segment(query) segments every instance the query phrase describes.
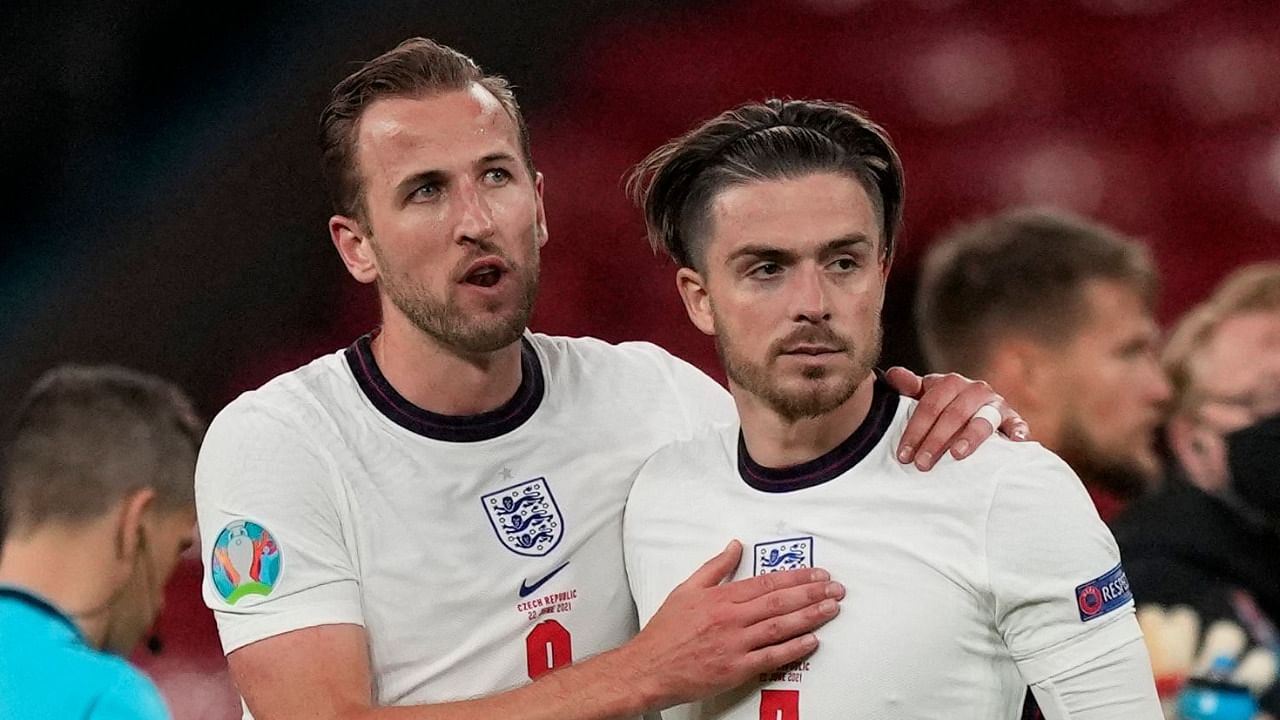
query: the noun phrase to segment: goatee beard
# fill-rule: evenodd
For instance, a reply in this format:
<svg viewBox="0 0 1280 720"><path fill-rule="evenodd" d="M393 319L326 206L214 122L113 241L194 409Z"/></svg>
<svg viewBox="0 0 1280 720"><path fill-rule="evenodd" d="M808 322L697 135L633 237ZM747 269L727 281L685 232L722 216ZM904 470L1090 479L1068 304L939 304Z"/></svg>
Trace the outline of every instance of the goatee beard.
<svg viewBox="0 0 1280 720"><path fill-rule="evenodd" d="M785 421L790 422L823 416L837 409L850 399L878 361L881 349L882 330L877 322L875 332L867 346L861 348L835 333L826 325L816 325L796 331L770 346L766 363L761 364L740 358L733 343L723 333L716 336L716 348L727 375L733 383L760 399ZM784 348L799 343L820 344L836 348L850 359L852 368L847 374L821 367L808 368L802 374L806 382L801 390L790 390L776 380L774 367Z"/></svg>

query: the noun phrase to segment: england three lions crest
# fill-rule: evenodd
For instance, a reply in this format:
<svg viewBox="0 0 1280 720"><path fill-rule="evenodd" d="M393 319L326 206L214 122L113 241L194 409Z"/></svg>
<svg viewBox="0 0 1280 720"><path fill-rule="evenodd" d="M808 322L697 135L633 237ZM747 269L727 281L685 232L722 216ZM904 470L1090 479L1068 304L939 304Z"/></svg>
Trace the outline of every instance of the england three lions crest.
<svg viewBox="0 0 1280 720"><path fill-rule="evenodd" d="M545 478L537 478L482 496L482 503L498 538L506 548L518 554L531 557L544 556L557 546L563 536L564 528L563 518Z"/></svg>
<svg viewBox="0 0 1280 720"><path fill-rule="evenodd" d="M759 543L754 546L754 575L756 576L793 569L813 567L813 537L799 537Z"/></svg>

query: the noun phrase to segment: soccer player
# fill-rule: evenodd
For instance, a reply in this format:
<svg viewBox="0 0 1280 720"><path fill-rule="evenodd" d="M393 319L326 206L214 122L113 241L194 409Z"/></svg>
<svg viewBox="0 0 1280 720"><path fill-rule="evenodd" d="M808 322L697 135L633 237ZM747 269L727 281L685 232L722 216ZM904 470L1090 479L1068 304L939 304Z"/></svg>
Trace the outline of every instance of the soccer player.
<svg viewBox="0 0 1280 720"><path fill-rule="evenodd" d="M1160 468L1155 449L1155 434L1170 395L1170 386L1156 359L1159 333L1154 316L1157 277L1149 252L1142 244L1105 227L1057 210L1017 209L983 219L947 235L931 246L924 262L915 311L922 344L930 367L983 377L1026 412L1040 443L1063 458L1082 479L1103 519L1110 522L1124 506L1156 484Z"/></svg>
<svg viewBox="0 0 1280 720"><path fill-rule="evenodd" d="M708 694L805 655L817 643L810 631L832 618L844 588L819 570L721 586L742 551L736 543L724 550L635 641L637 626L620 549L622 508L636 469L656 448L733 414L727 392L703 374L650 344L550 337L525 331L537 285L540 247L549 239L541 198L543 180L530 159L527 131L508 86L453 50L418 38L367 64L338 85L321 121L324 156L338 213L328 222L332 240L352 276L379 289L381 329L231 402L213 422L197 468L197 504L208 569L203 596L215 613L234 681L257 720L284 718L598 718L631 716ZM999 399L984 386L949 377L930 392L942 412L916 414L918 438L937 418L934 441L981 441L990 422L969 421L982 405ZM929 440L908 443L926 453Z"/></svg>
<svg viewBox="0 0 1280 720"><path fill-rule="evenodd" d="M192 544L195 516L191 481L203 427L186 396L169 382L121 368L67 366L45 373L20 402L0 466L0 494L4 528L0 570L0 718L162 719L170 716L155 686L121 657L135 648L160 611L165 585L182 552Z"/></svg>
<svg viewBox="0 0 1280 720"><path fill-rule="evenodd" d="M1029 683L1048 718L1150 720L1161 717L1151 673L1115 542L1096 514L1080 482L1063 462L1037 445L992 440L961 464L945 458L927 479L892 456L913 405L873 370L881 349L880 313L901 215L903 183L898 155L882 130L850 106L827 102L770 100L724 113L651 154L637 169L632 186L642 201L652 241L678 261L677 284L691 321L716 340L740 420L659 450L639 470L625 513L624 542L628 575L643 623L666 613L664 598L725 536L741 538L746 549L734 577L768 577L771 572L822 565L848 587L839 615L817 632L822 642L815 654L727 693L665 713L664 718L792 719L1016 718Z"/></svg>

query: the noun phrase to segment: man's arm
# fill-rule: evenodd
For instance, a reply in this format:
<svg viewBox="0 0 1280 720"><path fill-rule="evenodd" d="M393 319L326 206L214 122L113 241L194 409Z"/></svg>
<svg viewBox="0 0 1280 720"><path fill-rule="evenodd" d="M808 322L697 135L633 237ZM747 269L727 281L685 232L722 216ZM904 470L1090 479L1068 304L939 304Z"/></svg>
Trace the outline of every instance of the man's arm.
<svg viewBox="0 0 1280 720"><path fill-rule="evenodd" d="M704 697L806 656L818 646L812 631L836 615L844 590L823 571L806 569L722 583L736 568L743 548L736 541L678 586L642 632L625 646L552 672L530 685L484 698L430 705L376 708L372 704L372 685L366 632L358 625L323 625L277 635L237 649L228 656L233 679L257 720L319 719L324 720L487 720L497 717L519 717L523 720L602 720L628 717Z"/></svg>
<svg viewBox="0 0 1280 720"><path fill-rule="evenodd" d="M987 569L996 628L1048 720L1160 720L1161 714L1149 660L1116 543L1100 519L1077 476L1059 458L1036 446L1009 447L1016 457L998 470L988 513L985 537Z"/></svg>
<svg viewBox="0 0 1280 720"><path fill-rule="evenodd" d="M1160 720L1164 716L1155 700L1156 692L1145 645L1141 639L1135 639L1084 665L1048 678L1030 687L1046 720Z"/></svg>
<svg viewBox="0 0 1280 720"><path fill-rule="evenodd" d="M886 374L886 379L895 390L918 401L905 429L898 450L898 461L905 463L914 462L919 469L926 471L933 467L944 452L950 450L955 459L964 459L998 429L1014 440L1028 440L1029 432L1027 424L1016 411L984 381L975 381L954 373L925 375L921 377L902 367L893 367ZM1000 413L1000 423L997 429L988 419L978 415L979 410L990 404Z"/></svg>

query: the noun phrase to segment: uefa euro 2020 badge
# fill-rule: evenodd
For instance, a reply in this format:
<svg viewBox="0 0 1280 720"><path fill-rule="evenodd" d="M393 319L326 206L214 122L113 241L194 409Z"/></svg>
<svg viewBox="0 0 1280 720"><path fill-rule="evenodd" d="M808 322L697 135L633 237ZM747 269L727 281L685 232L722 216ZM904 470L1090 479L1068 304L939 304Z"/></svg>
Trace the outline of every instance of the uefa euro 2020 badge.
<svg viewBox="0 0 1280 720"><path fill-rule="evenodd" d="M267 529L252 521L238 520L230 523L219 533L213 547L210 565L213 585L221 597L230 605L234 605L244 597L252 595L268 596L279 579L281 566L281 552L274 539Z"/></svg>

